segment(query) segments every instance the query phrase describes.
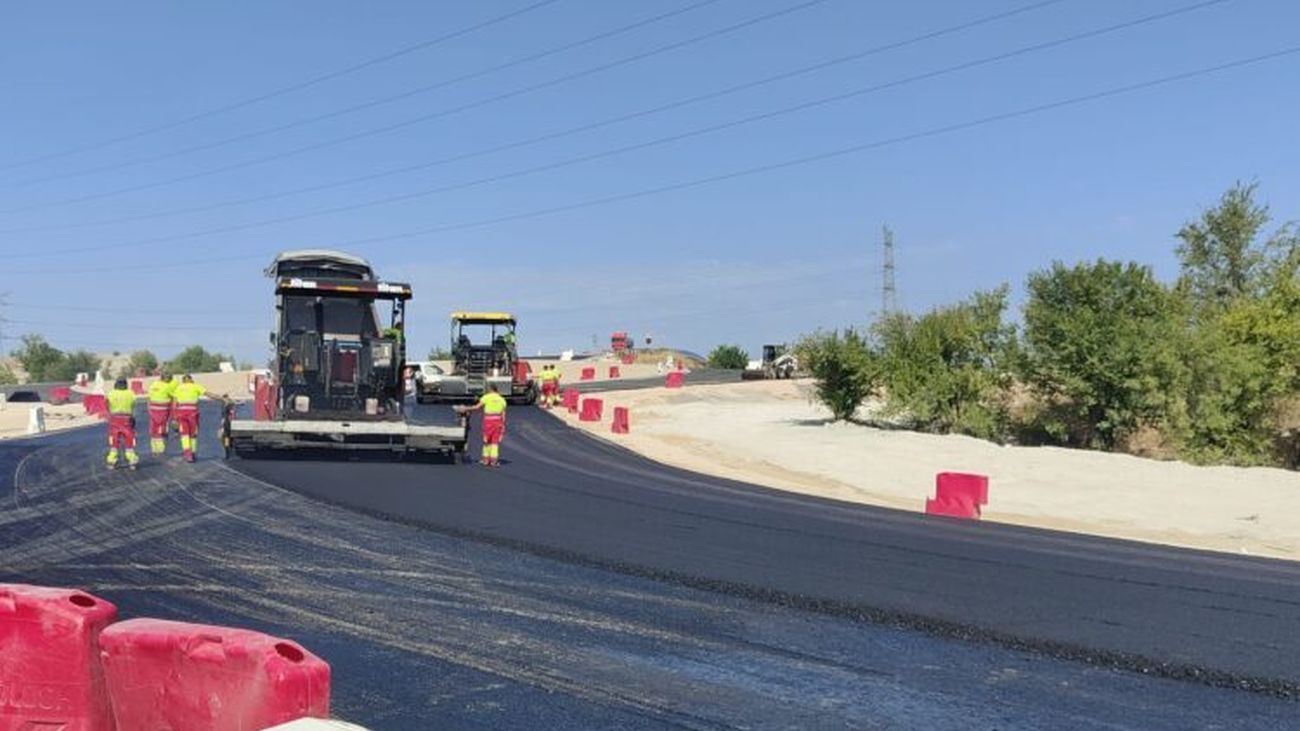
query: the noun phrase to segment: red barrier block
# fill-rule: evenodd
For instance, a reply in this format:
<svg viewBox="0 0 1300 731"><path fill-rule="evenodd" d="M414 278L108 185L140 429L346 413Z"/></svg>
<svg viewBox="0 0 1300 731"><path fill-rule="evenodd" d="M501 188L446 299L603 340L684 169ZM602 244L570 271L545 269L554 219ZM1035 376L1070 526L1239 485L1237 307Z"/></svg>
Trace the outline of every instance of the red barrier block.
<svg viewBox="0 0 1300 731"><path fill-rule="evenodd" d="M684 383L684 373L680 371L671 371L666 375L665 386L667 388L681 388Z"/></svg>
<svg viewBox="0 0 1300 731"><path fill-rule="evenodd" d="M528 361L519 360L514 363L512 375L512 383L526 383L532 374L531 365Z"/></svg>
<svg viewBox="0 0 1300 731"><path fill-rule="evenodd" d="M151 619L133 619L110 626L100 637L109 695L119 729L173 729L177 731L241 731L266 728L304 717L326 718L329 714L330 666L294 642L248 630Z"/></svg>
<svg viewBox="0 0 1300 731"><path fill-rule="evenodd" d="M629 354L625 354L621 357L621 361L623 365L633 365L636 361L635 355Z"/></svg>
<svg viewBox="0 0 1300 731"><path fill-rule="evenodd" d="M965 473L943 472L936 475L936 497L940 500L948 500L965 497L976 505L988 505L988 477L984 475Z"/></svg>
<svg viewBox="0 0 1300 731"><path fill-rule="evenodd" d="M934 499L926 498L925 514L967 519L979 519L980 513L978 506L968 500L960 499L954 500Z"/></svg>
<svg viewBox="0 0 1300 731"><path fill-rule="evenodd" d="M83 396L83 407L86 414L106 417L108 412L106 398L103 394L87 394Z"/></svg>
<svg viewBox="0 0 1300 731"><path fill-rule="evenodd" d="M587 381L595 379L596 369L593 367L584 367L581 371L580 380Z"/></svg>
<svg viewBox="0 0 1300 731"><path fill-rule="evenodd" d="M71 398L71 388L66 386L57 386L50 388L49 393L48 402L53 405L60 405L68 403Z"/></svg>
<svg viewBox="0 0 1300 731"><path fill-rule="evenodd" d="M254 421L269 421L275 419L278 401L278 386L269 382L267 378L257 377L255 384L254 407Z"/></svg>
<svg viewBox="0 0 1300 731"><path fill-rule="evenodd" d="M613 419L611 431L616 434L626 434L630 432L629 411L627 407L618 406L614 408L613 415Z"/></svg>
<svg viewBox="0 0 1300 731"><path fill-rule="evenodd" d="M581 409L579 419L582 421L601 421L603 414L603 400L594 398L584 398L581 403Z"/></svg>
<svg viewBox="0 0 1300 731"><path fill-rule="evenodd" d="M116 606L78 590L0 583L0 731L40 731L44 730L87 731L113 731L114 723L100 658L99 634L116 619Z"/></svg>
<svg viewBox="0 0 1300 731"><path fill-rule="evenodd" d="M580 392L574 388L566 388L562 394L562 405L571 413L577 413L579 408Z"/></svg>
<svg viewBox="0 0 1300 731"><path fill-rule="evenodd" d="M128 383L132 392L138 395L145 395L145 388L142 380L134 379Z"/></svg>
<svg viewBox="0 0 1300 731"><path fill-rule="evenodd" d="M608 377L611 379L616 379L621 377L621 371L619 366L609 366Z"/></svg>

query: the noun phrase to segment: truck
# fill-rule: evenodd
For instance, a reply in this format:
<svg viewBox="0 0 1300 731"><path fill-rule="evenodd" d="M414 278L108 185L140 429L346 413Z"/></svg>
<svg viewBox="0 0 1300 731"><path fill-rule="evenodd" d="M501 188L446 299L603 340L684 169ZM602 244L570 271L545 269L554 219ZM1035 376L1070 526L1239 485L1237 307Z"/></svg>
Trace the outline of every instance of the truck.
<svg viewBox="0 0 1300 731"><path fill-rule="evenodd" d="M516 345L517 318L506 312L478 311L457 311L451 313L451 371L436 378L418 378L417 401L421 403L471 403L481 397L489 383L495 385L499 393L512 404L534 404L540 391L528 363L519 358Z"/></svg>
<svg viewBox="0 0 1300 731"><path fill-rule="evenodd" d="M408 284L379 281L367 260L337 250L307 249L279 253L265 272L274 282L277 327L270 337L275 353L271 379L257 385L254 419L239 419L227 408L221 434L227 453L245 457L283 450L327 449L348 452L386 452L398 455L438 453L454 457L465 452L469 426L463 418L457 426L411 424L404 409L405 311L413 292Z"/></svg>
<svg viewBox="0 0 1300 731"><path fill-rule="evenodd" d="M784 344L769 344L763 346L761 361L751 361L742 373L742 379L747 380L793 379L799 371L799 363L796 355Z"/></svg>

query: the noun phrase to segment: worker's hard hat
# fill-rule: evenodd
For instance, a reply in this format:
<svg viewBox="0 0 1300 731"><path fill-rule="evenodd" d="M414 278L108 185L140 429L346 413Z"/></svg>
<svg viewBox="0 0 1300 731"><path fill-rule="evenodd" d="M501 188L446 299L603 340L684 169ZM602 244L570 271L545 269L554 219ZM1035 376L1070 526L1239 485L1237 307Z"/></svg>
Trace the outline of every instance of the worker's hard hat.
<svg viewBox="0 0 1300 731"><path fill-rule="evenodd" d="M124 378L117 378L113 386L117 389L126 389L128 386L127 380Z"/></svg>

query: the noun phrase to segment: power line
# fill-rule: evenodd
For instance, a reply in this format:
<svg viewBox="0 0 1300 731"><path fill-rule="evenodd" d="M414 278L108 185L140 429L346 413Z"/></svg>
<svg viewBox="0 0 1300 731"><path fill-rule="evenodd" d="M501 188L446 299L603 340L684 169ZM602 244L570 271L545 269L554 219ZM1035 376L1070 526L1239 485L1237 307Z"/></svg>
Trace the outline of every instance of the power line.
<svg viewBox="0 0 1300 731"><path fill-rule="evenodd" d="M198 121L226 113L327 82L478 31L556 3L560 0L541 0L531 4L464 28L381 55L335 71L329 72L264 93L166 123L123 135L57 152L0 165L0 170L13 169L94 150L185 126Z"/></svg>
<svg viewBox="0 0 1300 731"><path fill-rule="evenodd" d="M424 122L477 108L572 81L724 35L824 3L829 0L805 0L799 4L765 14L684 40L671 43L572 73L458 106L419 116L395 123L243 161L170 178L56 201L1 210L1 214L7 214L58 207L171 185L270 162L405 128Z"/></svg>
<svg viewBox="0 0 1300 731"><path fill-rule="evenodd" d="M922 139L935 137L1144 90L1281 58L1300 53L1300 44L1272 52L1067 98L897 136L870 141L813 154L635 191L473 221L424 228L389 234L339 241L335 245L346 246L365 245L475 228L535 218L689 189L740 178L792 168ZM95 272L151 270L155 268L165 268L193 266L195 262L182 262L176 265L157 267L146 265L116 269L103 267L87 270ZM214 261L255 258L251 256L228 257ZM42 273L43 269L35 271L12 272L14 274Z"/></svg>
<svg viewBox="0 0 1300 731"><path fill-rule="evenodd" d="M549 141L696 104L793 78L973 28L1060 3L1068 0L1042 0L1007 11L985 16L898 41L872 47L788 71L664 104L545 134L457 154L416 164L397 167L365 175L273 193L235 199L216 203L145 214L52 226L0 229L0 234L45 232L140 221L262 202L359 183L430 168Z"/></svg>
<svg viewBox="0 0 1300 731"><path fill-rule="evenodd" d="M250 132L167 152L72 172L3 183L0 187L14 188L114 171L213 149L351 114L409 98L565 52L600 41L716 3L721 0L700 0L691 4L537 53L477 71L464 74L432 84L314 116Z"/></svg>
<svg viewBox="0 0 1300 731"><path fill-rule="evenodd" d="M1225 0L1204 0L1188 6L1103 27L922 73L860 88L733 120L561 160L466 181L358 202L316 209L300 213L188 232L113 243L33 253L25 256L44 256L82 253L177 241L219 234L235 232L416 199L447 192L465 189L548 171L688 139L770 119L957 72L1159 21L1229 1Z"/></svg>

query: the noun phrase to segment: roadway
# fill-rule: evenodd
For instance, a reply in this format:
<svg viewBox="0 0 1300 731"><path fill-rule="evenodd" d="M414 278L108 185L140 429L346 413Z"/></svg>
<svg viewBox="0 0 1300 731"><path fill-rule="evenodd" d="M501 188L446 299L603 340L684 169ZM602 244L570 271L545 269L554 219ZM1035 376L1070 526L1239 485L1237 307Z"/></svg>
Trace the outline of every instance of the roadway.
<svg viewBox="0 0 1300 731"><path fill-rule="evenodd" d="M440 728L1278 728L1294 721L1297 680L1300 573L1291 564L1174 550L985 524L967 524L800 497L668 469L570 430L536 410L515 409L501 470L449 464L217 460L210 438L198 465L148 461L138 473L108 472L99 463L100 434L86 430L0 445L0 579L81 586L118 603L126 616L147 615L248 626L293 637L331 661L335 671L335 712L379 729ZM447 419L446 409L419 409L426 420ZM1242 684L1256 693L1216 686Z"/></svg>

